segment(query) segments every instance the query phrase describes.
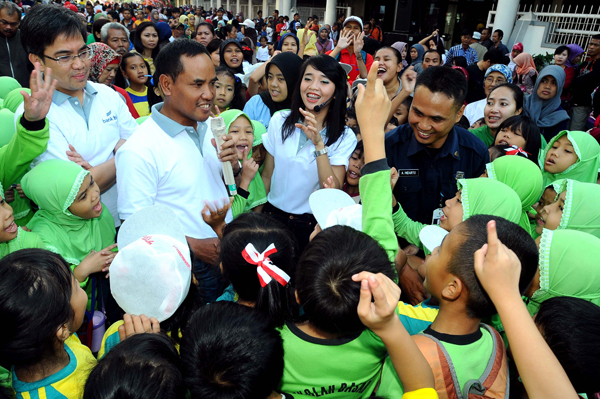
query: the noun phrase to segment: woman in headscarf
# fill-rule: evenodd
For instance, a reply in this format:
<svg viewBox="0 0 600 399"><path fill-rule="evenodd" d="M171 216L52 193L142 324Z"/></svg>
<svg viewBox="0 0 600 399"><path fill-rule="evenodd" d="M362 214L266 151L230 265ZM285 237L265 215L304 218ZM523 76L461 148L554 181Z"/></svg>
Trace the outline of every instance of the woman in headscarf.
<svg viewBox="0 0 600 399"><path fill-rule="evenodd" d="M487 98L492 90L499 85L506 83L513 83L512 73L506 65L500 64L495 64L488 68L484 76L484 90L486 98L468 104L465 108L464 115L468 120L471 125L480 119L484 117L484 112L487 101Z"/></svg>
<svg viewBox="0 0 600 399"><path fill-rule="evenodd" d="M89 45L93 52L93 56L91 59L91 64L89 76L89 80L95 83L99 83L107 85L117 92L125 103L126 103L131 114L134 119L140 118L128 93L123 89L114 85L113 82L119 70L119 65L121 60L121 56L109 46L103 43L93 43Z"/></svg>
<svg viewBox="0 0 600 399"><path fill-rule="evenodd" d="M570 51L570 52L567 60L565 64L568 67L576 68L579 64L581 60L581 58L584 53L585 52L583 48L577 44L569 44L566 46Z"/></svg>
<svg viewBox="0 0 600 399"><path fill-rule="evenodd" d="M303 61L293 53L280 53L271 59L265 69L265 75L267 83L267 90L251 97L244 107L244 112L253 120L258 121L268 128L269 123L273 114L279 111L290 108L292 93L299 77L299 72Z"/></svg>
<svg viewBox="0 0 600 399"><path fill-rule="evenodd" d="M22 180L23 192L40 208L28 224L28 228L39 235L48 250L59 254L70 264L76 278L84 288L91 288L88 277L95 273L107 270L115 254L110 251L116 246L114 221L109 211L100 203L100 191L91 174L80 166L70 161L54 159L42 162L24 176Z"/></svg>
<svg viewBox="0 0 600 399"><path fill-rule="evenodd" d="M509 55L510 61L508 65L509 69L514 70L516 64L514 61L515 58L524 51L524 47L522 43L515 43L510 54Z"/></svg>
<svg viewBox="0 0 600 399"><path fill-rule="evenodd" d="M525 94L532 94L538 73L532 56L528 53L524 52L515 57L514 61L516 65L513 71L513 80L522 90Z"/></svg>
<svg viewBox="0 0 600 399"><path fill-rule="evenodd" d="M567 296L583 299L600 306L600 270L597 265L600 257L600 239L590 234L572 230L558 230L554 231L545 229L539 241L539 253L540 257L539 268L532 282L525 295L530 298L527 308L532 316L536 314L542 302L554 297Z"/></svg>
<svg viewBox="0 0 600 399"><path fill-rule="evenodd" d="M391 47L395 48L401 55L402 59L402 63L403 69L407 68L408 66L408 62L406 61L407 51L407 43L399 41L394 43Z"/></svg>
<svg viewBox="0 0 600 399"><path fill-rule="evenodd" d="M150 21L155 24L157 24L160 20L159 21L160 14L158 10L157 9L153 9L150 14Z"/></svg>
<svg viewBox="0 0 600 399"><path fill-rule="evenodd" d="M499 158L486 165L486 173L488 178L497 180L505 184L514 190L520 198L522 209L518 224L525 229L531 236L533 233L527 212L536 213L532 206L538 201L542 191L542 175L538 166L532 161L520 156L512 155L508 155Z"/></svg>
<svg viewBox="0 0 600 399"><path fill-rule="evenodd" d="M411 66L413 66L415 71L418 75L423 72L422 64L425 51L424 47L420 44L416 43L410 48Z"/></svg>
<svg viewBox="0 0 600 399"><path fill-rule="evenodd" d="M551 65L544 68L539 75L531 94L525 97L524 108L525 114L531 118L538 126L542 134L548 142L557 134L561 131L566 130L569 117L567 113L561 106L561 95L566 77L565 71L560 67L556 65Z"/></svg>
<svg viewBox="0 0 600 399"><path fill-rule="evenodd" d="M158 32L159 37L159 41L158 45L160 51L163 47L170 43L170 39L172 36L172 31L168 23L164 22L158 22L155 27Z"/></svg>
<svg viewBox="0 0 600 399"><path fill-rule="evenodd" d="M319 54L324 54L328 51L333 50L333 43L331 39L329 39L329 32L326 27L322 27L319 31L317 41L315 45Z"/></svg>
<svg viewBox="0 0 600 399"><path fill-rule="evenodd" d="M299 40L297 36L292 33L286 33L281 36L278 42L277 46L277 50L284 52L291 52L295 54L298 54L300 46Z"/></svg>

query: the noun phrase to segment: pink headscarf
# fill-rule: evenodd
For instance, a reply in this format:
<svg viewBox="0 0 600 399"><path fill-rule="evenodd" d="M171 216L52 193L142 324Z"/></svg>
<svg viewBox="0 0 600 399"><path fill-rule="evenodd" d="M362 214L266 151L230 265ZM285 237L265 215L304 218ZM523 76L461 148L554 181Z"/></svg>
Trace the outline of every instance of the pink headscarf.
<svg viewBox="0 0 600 399"><path fill-rule="evenodd" d="M516 42L512 49L515 50L519 51L521 53L523 52L524 48L523 44L519 42L517 44Z"/></svg>
<svg viewBox="0 0 600 399"><path fill-rule="evenodd" d="M528 53L524 52L515 57L513 60L517 66L517 75L524 75L528 74L531 70L535 71L537 76L537 72L533 57Z"/></svg>

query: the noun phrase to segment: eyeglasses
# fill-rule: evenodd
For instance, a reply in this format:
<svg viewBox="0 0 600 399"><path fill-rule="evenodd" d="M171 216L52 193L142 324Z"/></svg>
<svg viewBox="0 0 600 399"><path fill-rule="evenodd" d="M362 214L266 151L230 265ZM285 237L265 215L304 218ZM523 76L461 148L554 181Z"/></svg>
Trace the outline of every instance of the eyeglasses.
<svg viewBox="0 0 600 399"><path fill-rule="evenodd" d="M12 23L2 19L1 21L0 19L0 24L6 26L11 26L9 27L14 28L18 27L19 23L20 22L12 22Z"/></svg>
<svg viewBox="0 0 600 399"><path fill-rule="evenodd" d="M45 55L43 56L50 59L56 61L58 65L65 66L70 65L74 62L76 58L80 58L82 61L90 59L93 57L93 49L88 48L76 55L68 55L62 56L55 58Z"/></svg>
<svg viewBox="0 0 600 399"><path fill-rule="evenodd" d="M493 77L487 77L485 80L486 83L491 84L495 84L499 85L502 84L507 83L506 79L502 78L496 78L496 79Z"/></svg>

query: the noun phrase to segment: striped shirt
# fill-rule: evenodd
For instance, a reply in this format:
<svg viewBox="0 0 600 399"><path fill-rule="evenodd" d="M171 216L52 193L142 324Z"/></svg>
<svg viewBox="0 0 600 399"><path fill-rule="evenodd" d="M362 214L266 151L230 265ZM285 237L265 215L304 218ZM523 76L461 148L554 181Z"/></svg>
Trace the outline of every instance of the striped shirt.
<svg viewBox="0 0 600 399"><path fill-rule="evenodd" d="M138 92L131 89L132 88L127 86L126 91L129 95L134 106L140 117L149 115L150 113L149 102L148 104L147 95L148 89L146 86L143 92Z"/></svg>
<svg viewBox="0 0 600 399"><path fill-rule="evenodd" d="M451 47L446 58L445 66L453 66L452 61L454 57L462 56L466 58L468 66L474 64L478 62L478 58L476 50L470 47L469 46L466 51L461 44L455 46Z"/></svg>

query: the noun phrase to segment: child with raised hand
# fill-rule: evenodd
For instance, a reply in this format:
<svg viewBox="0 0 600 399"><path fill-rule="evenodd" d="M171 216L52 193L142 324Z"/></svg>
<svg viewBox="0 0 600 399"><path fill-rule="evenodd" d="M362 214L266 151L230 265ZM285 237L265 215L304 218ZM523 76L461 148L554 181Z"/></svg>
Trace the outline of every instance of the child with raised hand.
<svg viewBox="0 0 600 399"><path fill-rule="evenodd" d="M0 148L0 218L3 222L0 234L0 258L20 249L25 248L44 248L44 244L40 239L38 235L22 229L14 221L15 217L13 209L6 201L6 195L15 194L16 190L11 193L5 194L5 189L12 190L11 185L16 182L27 170L34 159L45 151L49 137L49 125L45 118L49 110L57 83L52 77L52 73L49 69L43 80L40 63L36 63L30 79L31 92L22 89L19 95L23 97L24 112L17 120L15 132L5 145Z"/></svg>
<svg viewBox="0 0 600 399"><path fill-rule="evenodd" d="M231 109L218 115L223 118L227 131L234 141L237 152L239 162L241 162L241 181L238 187L238 192L234 199L232 206L233 217L235 218L243 213L252 211L252 209L267 202L267 194L261 176L257 173L259 166L252 157L253 145L255 137L254 132L254 127L249 117L243 111L236 109Z"/></svg>
<svg viewBox="0 0 600 399"><path fill-rule="evenodd" d="M98 355L101 358L129 335L132 323L129 314L139 315L143 314L150 318L148 324L154 328L160 322L160 330L168 335L178 348L181 339L181 335L194 311L204 302L200 296L192 276L193 258L180 223L175 214L170 208L163 205L153 205L137 211L121 225L118 238L119 252L112 263L110 277L111 293L119 306L126 314L121 321L113 323L106 331ZM136 321L134 317L133 328Z"/></svg>
<svg viewBox="0 0 600 399"><path fill-rule="evenodd" d="M475 275L473 253L486 243L486 225L491 220L495 219L499 236L517 255L523 266L517 285L521 294L529 285L537 269L538 252L534 241L528 233L516 224L502 218L485 215L474 215L450 231L440 246L435 249L425 263L426 270L425 287L440 304L440 310L432 324L421 334L412 336L431 366L436 379L435 386L440 397L465 396L476 391L476 395L483 395L482 388L486 397L508 397L508 369L505 349L500 336L494 329L481 323L482 318L490 317L496 313L494 306ZM388 361L385 363L378 395L398 398L402 388L399 380ZM473 385L471 380L480 380Z"/></svg>
<svg viewBox="0 0 600 399"><path fill-rule="evenodd" d="M167 336L160 334L136 334L118 345L99 361L88 377L83 395L83 399L111 399L117 396L133 399L140 399L149 398L164 399L185 398L186 390L183 381L181 362L179 355L171 340Z"/></svg>
<svg viewBox="0 0 600 399"><path fill-rule="evenodd" d="M540 209L536 218L535 232L538 233L536 237L542 234L544 229L553 230L559 230L564 229L582 231L593 235L600 238L600 185L593 183L584 183L574 180L567 179L555 181L550 187L551 193L554 193L555 198L552 202L548 203Z"/></svg>
<svg viewBox="0 0 600 399"><path fill-rule="evenodd" d="M85 380L96 361L89 349L81 343L75 333L82 324L87 302L87 296L71 271L68 264L60 255L41 249L25 249L14 252L0 259L0 316L5 324L0 331L0 365L11 370L12 386L18 398L33 397L54 397L77 398L82 397Z"/></svg>
<svg viewBox="0 0 600 399"><path fill-rule="evenodd" d="M245 306L229 302L217 302L199 309L192 317L182 339L181 356L185 384L192 398L244 398L267 399L286 399L292 397L285 394L277 393L277 388L283 372L283 348L281 336L268 318L260 312Z"/></svg>
<svg viewBox="0 0 600 399"><path fill-rule="evenodd" d="M294 297L290 282L293 277L295 269L295 259L298 251L294 236L283 224L265 215L249 213L241 215L224 228L221 244L220 261L220 266L224 276L231 285L231 289L226 289L226 293L217 300L234 301L247 306L255 308L268 316L277 327L282 327L286 321L292 321L292 306Z"/></svg>
<svg viewBox="0 0 600 399"><path fill-rule="evenodd" d="M390 101L380 80L376 83L377 63L369 75L369 90L366 94L362 88L357 101L358 120L365 123L365 165L360 182L363 205L362 233L347 226L333 226L322 231L309 243L300 259L296 274L296 294L298 303L302 306L305 322L287 323L280 330L284 342L285 364L280 390L295 395L326 395L331 398L363 398L371 395L376 385L386 351L384 343L362 323L356 311L360 298L360 283L352 280L352 276L364 271L374 274L380 273L390 278L395 278L392 263L398 248L388 208L391 200L390 172L387 166L384 147L384 129L390 109Z"/></svg>
<svg viewBox="0 0 600 399"><path fill-rule="evenodd" d="M589 301L600 306L600 292L597 288L600 284L600 271L597 267L597 262L600 257L600 239L590 234L574 230L550 230L544 229L543 234L537 240L539 247L539 269L525 295L530 299L526 307L532 316L536 314L541 304L546 300L554 297L563 296L575 297Z"/></svg>
<svg viewBox="0 0 600 399"><path fill-rule="evenodd" d="M487 223L487 243L474 253L474 268L478 280L493 303L501 318L511 349L512 355L528 395L530 399L578 398L577 394L570 382L568 377L555 356L542 337L521 298L523 278L522 265L521 261L515 254L498 236L496 222L492 220Z"/></svg>
<svg viewBox="0 0 600 399"><path fill-rule="evenodd" d="M396 315L395 310L400 297L400 289L397 284L382 274L375 275L365 272L353 276L352 280L361 282L359 306L357 310L362 323L381 338L386 346L392 363L396 372L400 377L404 390L403 399L417 398L422 399L430 398L437 399L438 395L434 388L433 374L429 365Z"/></svg>
<svg viewBox="0 0 600 399"><path fill-rule="evenodd" d="M543 170L544 186L547 186L553 182L560 179L571 179L589 183L596 183L600 166L600 145L589 133L578 131L565 131L561 132L552 139L540 154L539 160L540 166Z"/></svg>
<svg viewBox="0 0 600 399"><path fill-rule="evenodd" d="M534 235L528 215L528 212L536 212L532 207L538 200L539 195L542 190L542 176L539 167L534 163L523 157L512 155L498 158L492 162L486 165L486 176L506 184L516 192L520 199L522 207L522 210L518 224L526 230L530 235Z"/></svg>
<svg viewBox="0 0 600 399"><path fill-rule="evenodd" d="M100 191L90 172L73 162L56 159L42 162L22 178L23 193L41 208L27 225L30 230L38 234L48 250L60 254L70 265L77 280L87 291L91 291L91 283L88 277L96 273L107 271L115 255L112 251L116 246L114 221L109 211L101 204Z"/></svg>

